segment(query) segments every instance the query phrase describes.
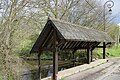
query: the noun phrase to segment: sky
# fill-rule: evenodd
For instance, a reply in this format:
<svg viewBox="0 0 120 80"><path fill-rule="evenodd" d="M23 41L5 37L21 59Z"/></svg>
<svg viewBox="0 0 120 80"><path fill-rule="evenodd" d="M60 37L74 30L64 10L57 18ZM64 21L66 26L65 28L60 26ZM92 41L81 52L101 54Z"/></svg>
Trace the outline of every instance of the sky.
<svg viewBox="0 0 120 80"><path fill-rule="evenodd" d="M111 18L112 16L115 17L117 17L113 19L115 20L113 20L116 24L120 23L120 0L111 0L114 2L114 6L112 7L112 11ZM107 1L109 0L101 0L103 4Z"/></svg>
<svg viewBox="0 0 120 80"><path fill-rule="evenodd" d="M111 14L111 17L115 17L113 20L116 24L119 24L120 23L120 0L112 0L114 2L114 6L112 7L112 14ZM110 0L100 0L102 2L103 5L105 4L105 2ZM107 5L106 8L107 8ZM99 1L99 0L98 0Z"/></svg>

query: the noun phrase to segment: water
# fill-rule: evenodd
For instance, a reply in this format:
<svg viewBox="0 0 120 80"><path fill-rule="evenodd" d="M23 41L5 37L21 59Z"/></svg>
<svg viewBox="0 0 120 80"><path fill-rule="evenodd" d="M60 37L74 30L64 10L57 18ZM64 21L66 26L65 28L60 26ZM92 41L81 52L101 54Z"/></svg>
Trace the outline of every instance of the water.
<svg viewBox="0 0 120 80"><path fill-rule="evenodd" d="M29 72L29 70L23 73L21 76L22 79L20 80L37 80L39 78L38 73L38 69L33 69L35 70L30 70ZM42 67L41 70L41 78L43 78L51 76L53 72L53 68L52 65L47 65L49 66ZM60 71L73 67L73 64L70 64L66 65L59 65L58 70Z"/></svg>

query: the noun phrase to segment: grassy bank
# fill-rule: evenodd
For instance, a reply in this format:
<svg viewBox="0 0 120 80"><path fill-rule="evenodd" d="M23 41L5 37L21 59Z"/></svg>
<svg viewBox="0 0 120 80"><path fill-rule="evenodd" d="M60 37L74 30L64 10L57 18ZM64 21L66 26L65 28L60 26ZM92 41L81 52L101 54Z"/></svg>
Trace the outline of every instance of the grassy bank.
<svg viewBox="0 0 120 80"><path fill-rule="evenodd" d="M118 47L111 48L107 48L106 50L106 54L107 53L109 58L116 57L120 57L120 43ZM95 50L98 54L99 58L102 58L102 49L99 49Z"/></svg>

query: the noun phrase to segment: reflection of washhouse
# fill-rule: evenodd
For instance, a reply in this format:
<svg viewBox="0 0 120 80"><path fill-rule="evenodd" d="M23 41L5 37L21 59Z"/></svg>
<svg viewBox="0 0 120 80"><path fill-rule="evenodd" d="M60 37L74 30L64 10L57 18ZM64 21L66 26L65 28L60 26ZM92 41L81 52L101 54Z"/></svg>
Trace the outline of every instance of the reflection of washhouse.
<svg viewBox="0 0 120 80"><path fill-rule="evenodd" d="M48 74L43 76L42 78L43 78L47 77L52 76L53 72L53 67L51 66L49 66L48 69L46 69L48 72ZM69 68L73 67L73 65L69 65L65 66L62 65L58 67L60 68L57 70L62 71ZM69 67L68 68L68 66L69 66Z"/></svg>
<svg viewBox="0 0 120 80"><path fill-rule="evenodd" d="M33 69L35 70L28 70L22 73L21 78L21 80L35 80L39 78L38 75L38 69ZM50 65L48 66L44 66L41 70L42 73L44 73L40 76L43 78L47 77L52 75L53 71L52 70L52 66Z"/></svg>
<svg viewBox="0 0 120 80"><path fill-rule="evenodd" d="M33 69L35 70L28 70L24 72L21 76L21 80L35 80L39 78L38 75L38 69ZM45 65L47 66L43 66L41 70L42 73L41 78L43 78L47 77L52 76L53 72L53 66L51 65ZM60 71L62 71L68 68L72 67L74 66L72 65L67 65L63 66L65 65L60 65L59 70ZM68 66L69 66L70 67L68 67Z"/></svg>
<svg viewBox="0 0 120 80"><path fill-rule="evenodd" d="M53 66L49 66L48 68L49 70L48 71L48 75L46 76L51 76L53 72L52 67Z"/></svg>

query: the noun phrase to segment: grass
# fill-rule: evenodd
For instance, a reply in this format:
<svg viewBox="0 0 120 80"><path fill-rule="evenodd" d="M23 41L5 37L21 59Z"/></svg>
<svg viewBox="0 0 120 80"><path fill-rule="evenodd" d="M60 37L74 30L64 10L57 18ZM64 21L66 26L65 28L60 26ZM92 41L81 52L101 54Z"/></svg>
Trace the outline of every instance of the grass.
<svg viewBox="0 0 120 80"><path fill-rule="evenodd" d="M116 48L108 49L107 52L109 53L109 57L120 57L120 47Z"/></svg>
<svg viewBox="0 0 120 80"><path fill-rule="evenodd" d="M118 47L111 48L107 48L106 50L106 54L107 53L109 58L116 57L120 57L120 43ZM102 49L99 49L95 50L98 54L99 58L102 58Z"/></svg>

